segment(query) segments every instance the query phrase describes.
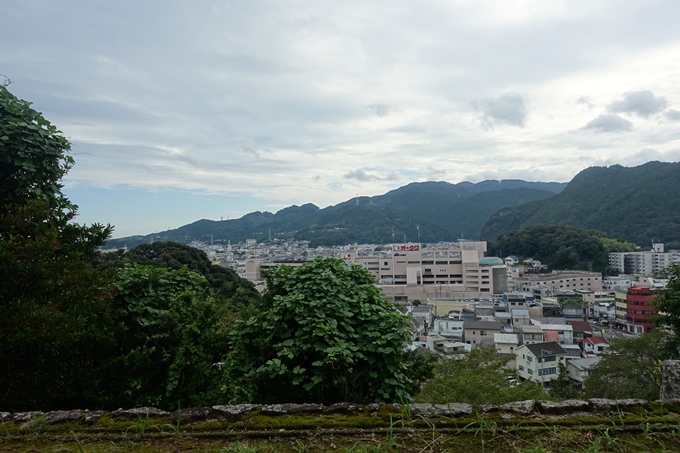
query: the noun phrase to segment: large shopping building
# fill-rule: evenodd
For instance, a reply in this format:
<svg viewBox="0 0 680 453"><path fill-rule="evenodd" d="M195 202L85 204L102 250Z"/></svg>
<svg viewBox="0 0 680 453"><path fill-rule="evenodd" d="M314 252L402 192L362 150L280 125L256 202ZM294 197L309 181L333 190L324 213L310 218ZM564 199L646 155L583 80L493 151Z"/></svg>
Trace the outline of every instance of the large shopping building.
<svg viewBox="0 0 680 453"><path fill-rule="evenodd" d="M373 275L387 298L397 303L405 303L416 300L424 301L429 298L470 298L489 297L507 292L507 272L505 264L500 258L484 256L486 251L486 242L462 242L439 247L430 247L424 248L418 243L409 243L393 245L388 253L361 253L357 250L350 250L341 257L351 263L362 265ZM282 264L299 265L303 263L284 263L264 262L256 259L246 260L246 278L256 282L261 280L260 271Z"/></svg>

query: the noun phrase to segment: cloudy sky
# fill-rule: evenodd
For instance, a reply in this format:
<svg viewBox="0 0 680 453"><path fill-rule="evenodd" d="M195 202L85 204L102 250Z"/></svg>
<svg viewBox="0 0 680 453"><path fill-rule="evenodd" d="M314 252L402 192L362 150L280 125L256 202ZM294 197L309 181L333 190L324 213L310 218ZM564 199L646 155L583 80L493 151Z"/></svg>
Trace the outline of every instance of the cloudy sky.
<svg viewBox="0 0 680 453"><path fill-rule="evenodd" d="M565 182L587 166L680 160L680 1L507 1L401 1L115 0L1 0L0 5L0 72L11 79L10 91L31 102L72 141L76 164L66 179L66 194L80 206L79 222L114 223L116 237L174 228L201 218L235 218L256 210L276 211L288 205L311 202L323 207L360 195L377 195L411 182L433 180L455 182L509 178Z"/></svg>

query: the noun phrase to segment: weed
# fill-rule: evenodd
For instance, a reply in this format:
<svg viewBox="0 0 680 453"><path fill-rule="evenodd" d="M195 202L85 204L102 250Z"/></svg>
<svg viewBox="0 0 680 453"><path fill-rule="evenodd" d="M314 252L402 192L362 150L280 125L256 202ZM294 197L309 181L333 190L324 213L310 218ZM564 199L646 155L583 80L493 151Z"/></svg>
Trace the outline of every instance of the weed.
<svg viewBox="0 0 680 453"><path fill-rule="evenodd" d="M260 448L255 446L251 446L246 442L239 442L239 443L226 447L220 451L223 453L256 453Z"/></svg>
<svg viewBox="0 0 680 453"><path fill-rule="evenodd" d="M291 448L297 453L308 453L310 449L310 447L298 439L296 439L294 444L293 444Z"/></svg>

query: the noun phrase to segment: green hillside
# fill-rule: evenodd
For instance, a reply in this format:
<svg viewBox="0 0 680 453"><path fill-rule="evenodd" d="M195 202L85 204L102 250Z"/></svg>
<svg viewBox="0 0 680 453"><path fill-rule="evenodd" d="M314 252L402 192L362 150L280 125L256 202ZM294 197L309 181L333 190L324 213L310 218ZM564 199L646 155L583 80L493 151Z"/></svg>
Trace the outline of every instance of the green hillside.
<svg viewBox="0 0 680 453"><path fill-rule="evenodd" d="M567 225L585 229L594 229L602 231L612 236L640 244L650 244L653 240L659 242L677 241L680 236L680 163L650 162L637 167L625 167L618 165L607 167L592 167L578 173L562 192L553 197L519 206L503 208L491 216L481 231L481 239L492 240L501 234L535 225Z"/></svg>
<svg viewBox="0 0 680 453"><path fill-rule="evenodd" d="M336 205L321 209L312 204L288 207L274 214L267 212L253 212L239 219L220 221L202 220L154 235L154 240L185 242L196 240L230 241L234 244L253 237L260 242L268 240L270 233L273 238L293 237L302 240L310 240L313 246L355 243L391 243L393 231L395 241L416 241L420 229L420 239L424 242L446 241L461 238L478 238L482 227L491 214L502 208L550 197L562 190L566 184L560 183L537 183L518 180L497 181L485 181L475 184L467 182L456 184L441 182L413 183L376 197L358 197ZM151 234L110 240L107 245L115 247L131 247L151 241Z"/></svg>

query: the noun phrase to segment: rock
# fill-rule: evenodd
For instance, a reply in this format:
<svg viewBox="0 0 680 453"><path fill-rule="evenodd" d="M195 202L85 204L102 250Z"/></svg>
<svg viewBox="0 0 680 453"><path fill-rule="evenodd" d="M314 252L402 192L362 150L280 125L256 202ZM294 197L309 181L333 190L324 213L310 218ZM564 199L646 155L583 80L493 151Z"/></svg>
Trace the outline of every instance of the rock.
<svg viewBox="0 0 680 453"><path fill-rule="evenodd" d="M407 406L411 415L426 414L432 414L433 405L428 403L414 403Z"/></svg>
<svg viewBox="0 0 680 453"><path fill-rule="evenodd" d="M46 419L49 424L55 424L67 422L77 421L81 419L87 412L83 410L71 410L69 411L55 411L49 412L44 415Z"/></svg>
<svg viewBox="0 0 680 453"><path fill-rule="evenodd" d="M296 413L320 413L323 407L322 404L316 404L312 403L304 404L295 404L288 403L284 404L263 405L261 412L264 415L284 415Z"/></svg>
<svg viewBox="0 0 680 453"><path fill-rule="evenodd" d="M43 412L36 411L32 411L34 412L24 412L14 413L11 417L13 421L18 422L26 422L31 420L43 414L41 413Z"/></svg>
<svg viewBox="0 0 680 453"><path fill-rule="evenodd" d="M382 406L382 404L380 403L371 403L364 406L371 412L375 412L379 411Z"/></svg>
<svg viewBox="0 0 680 453"><path fill-rule="evenodd" d="M398 403L394 403L392 404L391 405L393 410L399 412L402 410L402 405Z"/></svg>
<svg viewBox="0 0 680 453"><path fill-rule="evenodd" d="M466 415L470 415L474 413L474 409L473 405L464 403L450 403L445 405L441 404L434 405L433 410L435 414L440 415L445 415L453 417L463 416Z"/></svg>
<svg viewBox="0 0 680 453"><path fill-rule="evenodd" d="M195 407L193 408L187 408L181 409L172 413L171 419L173 423L178 423L182 424L187 423L193 423L204 420L208 419L210 414L210 408L206 407Z"/></svg>
<svg viewBox="0 0 680 453"><path fill-rule="evenodd" d="M482 403L480 407L482 411L487 413L490 412L494 412L499 410L499 406L497 404L491 403Z"/></svg>
<svg viewBox="0 0 680 453"><path fill-rule="evenodd" d="M238 420L247 415L258 408L260 406L256 404L240 404L236 405L221 405L213 406L212 408L215 412L221 416L234 420Z"/></svg>
<svg viewBox="0 0 680 453"><path fill-rule="evenodd" d="M11 413L7 412L0 412L0 423L11 420Z"/></svg>
<svg viewBox="0 0 680 453"><path fill-rule="evenodd" d="M112 420L133 420L164 417L170 415L170 413L166 411L157 408L151 407L143 407L139 408L136 408L124 410L122 408L112 412Z"/></svg>
<svg viewBox="0 0 680 453"><path fill-rule="evenodd" d="M327 407L326 411L327 413L348 412L358 412L363 411L365 405L348 402L341 402L339 403L335 403Z"/></svg>
<svg viewBox="0 0 680 453"><path fill-rule="evenodd" d="M633 407L645 407L650 403L646 400L640 399L610 399L594 398L589 400L594 412L614 412Z"/></svg>
<svg viewBox="0 0 680 453"><path fill-rule="evenodd" d="M539 411L549 415L560 415L578 412L589 411L590 407L589 403L587 401L579 400L567 400L560 402L555 402L543 400L538 402Z"/></svg>
<svg viewBox="0 0 680 453"><path fill-rule="evenodd" d="M522 415L532 415L535 411L535 400L527 400L525 401L521 401L508 403L501 405L501 409L506 411L511 412Z"/></svg>
<svg viewBox="0 0 680 453"><path fill-rule="evenodd" d="M660 396L660 400L671 400L680 398L680 360L665 360L662 365L661 375Z"/></svg>
<svg viewBox="0 0 680 453"><path fill-rule="evenodd" d="M83 421L86 424L92 424L96 422L102 417L108 413L107 411L99 410L90 411L88 410Z"/></svg>

